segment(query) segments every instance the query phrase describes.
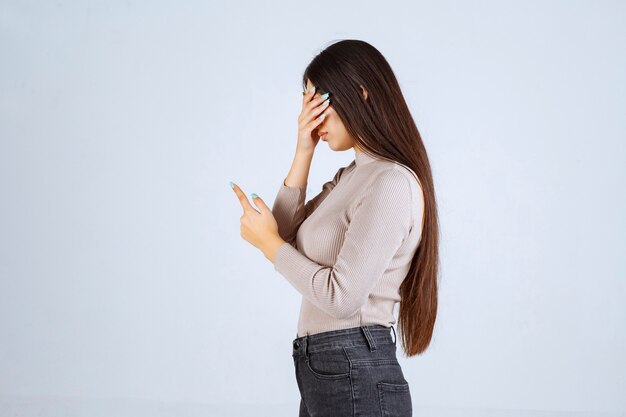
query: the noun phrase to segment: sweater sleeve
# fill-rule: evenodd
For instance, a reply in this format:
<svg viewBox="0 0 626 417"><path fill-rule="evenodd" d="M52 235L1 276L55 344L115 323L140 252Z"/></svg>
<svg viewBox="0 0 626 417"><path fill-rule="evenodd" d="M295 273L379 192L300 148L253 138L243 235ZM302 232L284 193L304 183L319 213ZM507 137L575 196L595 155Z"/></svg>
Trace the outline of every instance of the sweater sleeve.
<svg viewBox="0 0 626 417"><path fill-rule="evenodd" d="M411 230L413 221L411 187L408 179L396 169L390 169L377 176L356 206L334 265L330 266L321 265L309 259L290 244L286 242L280 246L274 261L274 269L282 275L308 300L320 309L335 318L348 318L355 314L366 301L368 296L389 265L392 259Z"/></svg>
<svg viewBox="0 0 626 417"><path fill-rule="evenodd" d="M305 204L307 182L304 187L292 187L285 185L283 180L273 204L272 211L278 225L278 232L281 238L292 245L294 245L297 231L303 221L308 217L335 186L338 182L342 173L347 167L341 167L336 173L333 179L324 183L320 192Z"/></svg>

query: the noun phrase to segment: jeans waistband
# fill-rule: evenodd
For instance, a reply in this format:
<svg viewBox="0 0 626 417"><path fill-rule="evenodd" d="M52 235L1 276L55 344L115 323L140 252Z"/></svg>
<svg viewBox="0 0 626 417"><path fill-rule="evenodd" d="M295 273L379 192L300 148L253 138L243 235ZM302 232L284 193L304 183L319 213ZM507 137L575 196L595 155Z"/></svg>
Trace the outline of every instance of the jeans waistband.
<svg viewBox="0 0 626 417"><path fill-rule="evenodd" d="M378 344L386 344L391 343L396 344L396 333L393 326L388 327L378 324L375 325L368 325L319 333L297 337L292 342L294 350L303 349L307 352L313 352L326 349L330 347L337 347L367 344L372 352ZM393 340L391 334L392 330L394 335Z"/></svg>

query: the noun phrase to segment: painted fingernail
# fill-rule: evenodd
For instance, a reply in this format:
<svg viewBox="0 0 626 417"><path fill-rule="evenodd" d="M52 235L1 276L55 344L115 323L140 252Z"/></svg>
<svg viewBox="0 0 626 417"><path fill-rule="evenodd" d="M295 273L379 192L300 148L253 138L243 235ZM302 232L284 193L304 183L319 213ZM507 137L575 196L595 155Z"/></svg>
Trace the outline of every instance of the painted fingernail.
<svg viewBox="0 0 626 417"><path fill-rule="evenodd" d="M309 91L309 92L313 93L315 91L316 87L314 86L310 88Z"/></svg>
<svg viewBox="0 0 626 417"><path fill-rule="evenodd" d="M323 120L325 118L326 114L324 113L321 115L320 115L318 119L321 120Z"/></svg>
<svg viewBox="0 0 626 417"><path fill-rule="evenodd" d="M329 97L329 93L326 93L322 95L321 94L321 98L326 99Z"/></svg>
<svg viewBox="0 0 626 417"><path fill-rule="evenodd" d="M234 188L234 184L231 180L230 184L231 188Z"/></svg>
<svg viewBox="0 0 626 417"><path fill-rule="evenodd" d="M324 105L322 106L327 106L329 103L330 99L326 99L322 104Z"/></svg>
<svg viewBox="0 0 626 417"><path fill-rule="evenodd" d="M256 198L259 196L257 194L253 193L251 195L252 198Z"/></svg>

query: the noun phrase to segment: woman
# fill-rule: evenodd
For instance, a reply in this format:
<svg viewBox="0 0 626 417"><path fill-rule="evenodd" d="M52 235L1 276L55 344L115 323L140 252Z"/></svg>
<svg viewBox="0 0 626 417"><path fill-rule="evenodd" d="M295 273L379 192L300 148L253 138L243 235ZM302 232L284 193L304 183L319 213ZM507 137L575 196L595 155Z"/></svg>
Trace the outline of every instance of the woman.
<svg viewBox="0 0 626 417"><path fill-rule="evenodd" d="M296 337L293 341L293 356L298 386L301 394L300 416L410 416L412 412L410 389L397 360L393 309L399 302L398 325L405 353L410 357L424 352L431 342L437 309L438 241L437 213L432 175L426 151L392 69L379 51L368 43L357 40L343 40L330 45L312 60L303 74L303 94L296 151L290 171L281 185L271 210L255 193L251 195L259 211L252 206L240 188L231 183L244 209L241 224L241 236L261 250L274 266L303 296ZM335 151L354 149L356 159L337 171L333 179L323 184L321 192L305 203L308 175L315 148L321 138Z"/></svg>

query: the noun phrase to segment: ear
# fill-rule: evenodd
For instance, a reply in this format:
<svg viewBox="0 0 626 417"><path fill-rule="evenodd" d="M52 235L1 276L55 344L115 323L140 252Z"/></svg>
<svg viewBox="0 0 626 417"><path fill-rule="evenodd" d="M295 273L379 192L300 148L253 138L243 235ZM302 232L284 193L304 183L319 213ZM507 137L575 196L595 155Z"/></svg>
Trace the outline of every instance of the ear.
<svg viewBox="0 0 626 417"><path fill-rule="evenodd" d="M362 86L364 85L360 85L361 88L363 93L364 99L367 100L368 93L366 89Z"/></svg>

